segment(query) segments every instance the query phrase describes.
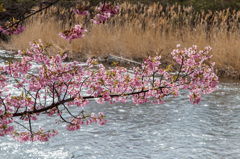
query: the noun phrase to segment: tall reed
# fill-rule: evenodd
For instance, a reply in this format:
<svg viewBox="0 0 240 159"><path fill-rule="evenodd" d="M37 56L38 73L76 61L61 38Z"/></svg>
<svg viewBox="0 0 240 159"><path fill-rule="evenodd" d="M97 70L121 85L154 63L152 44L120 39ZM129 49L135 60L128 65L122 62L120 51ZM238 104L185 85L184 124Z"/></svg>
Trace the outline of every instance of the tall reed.
<svg viewBox="0 0 240 159"><path fill-rule="evenodd" d="M26 31L22 34L13 36L10 43L2 44L6 49L24 49L28 47L28 42L34 40L40 39L44 42L53 44L52 54L62 50L69 52L71 58L98 56L104 57L110 54L121 56L132 59L140 60L149 55L153 55L161 50L163 61L170 61L171 52L179 43L183 47L189 47L193 45L198 45L199 49L203 49L206 46L212 46L213 59L216 63L216 68L219 74L231 73L231 76L240 75L240 28L239 23L240 15L240 11L230 11L227 9L216 12L194 12L193 7L185 7L177 5L164 6L155 2L153 5L133 4L125 2L120 5L119 14L109 20L106 24L98 26L87 24L88 32L85 38L81 39L75 40L70 44L65 40L60 38L58 33L64 29L76 24L84 22L85 18L73 14L73 12L66 9L53 7L40 14L33 17L26 22Z"/></svg>

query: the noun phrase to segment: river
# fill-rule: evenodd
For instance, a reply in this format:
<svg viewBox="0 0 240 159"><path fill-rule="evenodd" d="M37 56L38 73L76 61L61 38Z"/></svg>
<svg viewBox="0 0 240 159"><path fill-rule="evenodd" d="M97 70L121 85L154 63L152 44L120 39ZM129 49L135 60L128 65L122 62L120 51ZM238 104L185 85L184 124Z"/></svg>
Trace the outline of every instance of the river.
<svg viewBox="0 0 240 159"><path fill-rule="evenodd" d="M144 159L148 158L157 159L216 159L231 159L240 158L240 85L239 81L221 79L218 90L209 95L204 95L199 105L192 105L188 100L186 92L182 92L180 97L176 98L168 98L165 104L159 105L148 103L136 106L131 102L110 105L106 103L98 106L93 100L86 106L85 111L92 112L104 112L108 119L107 125L101 126L97 125L83 126L79 131L71 132L67 131L65 127L55 125L53 117L41 118L42 122L40 124L50 128L52 125L59 130L59 135L50 139L47 143L33 142L20 143L9 137L0 137L0 159L26 159L30 158L37 159L128 159Z"/></svg>

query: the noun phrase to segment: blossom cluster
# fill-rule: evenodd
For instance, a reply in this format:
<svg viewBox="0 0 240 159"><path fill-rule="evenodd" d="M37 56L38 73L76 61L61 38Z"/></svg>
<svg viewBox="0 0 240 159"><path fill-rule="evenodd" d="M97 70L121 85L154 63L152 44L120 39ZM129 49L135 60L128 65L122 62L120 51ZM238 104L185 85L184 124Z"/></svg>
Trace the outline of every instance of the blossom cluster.
<svg viewBox="0 0 240 159"><path fill-rule="evenodd" d="M112 4L105 3L100 7L98 7L99 12L97 15L97 19L91 19L92 22L96 24L104 23L113 15L117 14L118 12L119 7L117 6L114 7ZM83 37L85 32L87 32L87 30L82 27L84 26L80 25L76 25L70 29L67 29L63 31L60 33L59 34L61 37L69 41L70 42L74 39L81 38ZM76 14L81 15L85 15L89 14L89 13L86 6L84 5L78 5L76 9L73 9L73 12Z"/></svg>
<svg viewBox="0 0 240 159"><path fill-rule="evenodd" d="M100 24L103 23L103 24L113 15L117 14L118 12L119 6L115 6L115 7L110 3L105 3L100 6L102 7L98 7L99 13L98 12L97 17L96 19L92 19L92 22L96 24Z"/></svg>
<svg viewBox="0 0 240 159"><path fill-rule="evenodd" d="M104 119L105 117L102 112L99 112L99 115L94 115L96 114L92 113L89 120L86 120L86 116L80 117L76 117L78 118L72 119L70 117L69 121L70 121L68 125L67 126L67 130L72 131L79 130L81 127L81 125L88 125L94 123L99 123L99 125L104 125L108 122L106 121L108 120Z"/></svg>
<svg viewBox="0 0 240 159"><path fill-rule="evenodd" d="M74 13L80 15L88 15L89 13L88 8L84 5L76 5L78 6L74 9L73 10Z"/></svg>
<svg viewBox="0 0 240 159"><path fill-rule="evenodd" d="M58 133L59 132L53 129L52 131L44 132L42 128L35 133L32 133L28 131L29 132L22 132L18 133L16 130L13 132L13 136L16 140L21 142L32 141L39 141L44 142L49 141L50 137L53 137L57 135Z"/></svg>
<svg viewBox="0 0 240 159"><path fill-rule="evenodd" d="M16 24L14 25L9 22L6 22L5 25L1 26L0 27L0 31L1 33L9 36L13 34L17 34L21 33L25 30L25 26L17 25Z"/></svg>
<svg viewBox="0 0 240 159"><path fill-rule="evenodd" d="M178 49L174 49L172 53L173 57L178 63L182 65L182 70L180 70L187 73L185 74L189 74L191 80L183 79L181 79L180 83L182 84L182 88L190 90L190 94L189 96L190 100L193 104L197 104L200 102L201 98L201 94L208 94L212 92L217 89L218 78L214 73L214 68L213 68L215 64L214 62L209 62L211 63L207 65L203 62L211 59L212 55L209 55L210 50L211 52L211 47L206 47L201 51L197 51L197 47L198 46L194 45L191 48L182 50ZM183 83L188 83L190 84L185 84ZM177 46L180 47L180 45Z"/></svg>
<svg viewBox="0 0 240 159"><path fill-rule="evenodd" d="M70 42L74 39L81 38L83 37L85 32L87 32L87 29L84 29L82 25L76 25L70 29L67 29L63 31L60 33L59 34L61 37L69 41Z"/></svg>

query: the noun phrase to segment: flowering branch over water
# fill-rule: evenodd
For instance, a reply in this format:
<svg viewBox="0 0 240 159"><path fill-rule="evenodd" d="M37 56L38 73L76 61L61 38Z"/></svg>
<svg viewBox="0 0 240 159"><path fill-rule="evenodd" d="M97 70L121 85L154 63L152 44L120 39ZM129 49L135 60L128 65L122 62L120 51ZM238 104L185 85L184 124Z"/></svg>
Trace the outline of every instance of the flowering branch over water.
<svg viewBox="0 0 240 159"><path fill-rule="evenodd" d="M59 116L59 120L67 124L66 128L71 131L78 130L83 124L98 123L103 126L107 121L101 111L99 115L91 114L85 114L84 111L79 111L75 116L70 110L70 108L77 107L83 108L89 104L89 99L96 99L97 103L102 104L105 102L112 104L119 102L125 103L131 99L136 105L148 102L159 104L164 103L164 97L169 96L178 97L180 88L189 90L189 100L194 104L198 104L201 98L201 94L208 94L217 89L218 77L214 74L213 69L214 63L207 64L206 62L212 57L209 54L211 48L207 47L202 51L198 51L196 46L186 49L175 49L172 53L173 58L179 63L179 69L177 74L171 74L171 67L163 68L160 61L162 56L148 57L141 67L134 67L131 74L126 68L117 66L113 68L106 69L102 64L97 65L96 59L89 59L86 67L81 66L80 62L62 63L66 55L60 54L53 56L46 56L49 45L45 46L41 41L31 43L31 48L25 51L19 51L19 55L22 56L22 60L17 62L12 62L7 65L0 68L1 72L1 89L0 94L1 98L0 117L1 115L0 130L1 136L10 135L20 141L36 140L47 141L52 136L57 134L57 130L48 131L44 133L43 129L33 132L32 123L38 120L38 116L48 115L49 116ZM29 121L29 127L26 132L18 132L13 125L16 117L20 117L20 120ZM15 83L13 87L22 94L12 96L12 92L6 88L14 78ZM30 73L34 63L41 66L37 74ZM66 114L70 115L69 119Z"/></svg>

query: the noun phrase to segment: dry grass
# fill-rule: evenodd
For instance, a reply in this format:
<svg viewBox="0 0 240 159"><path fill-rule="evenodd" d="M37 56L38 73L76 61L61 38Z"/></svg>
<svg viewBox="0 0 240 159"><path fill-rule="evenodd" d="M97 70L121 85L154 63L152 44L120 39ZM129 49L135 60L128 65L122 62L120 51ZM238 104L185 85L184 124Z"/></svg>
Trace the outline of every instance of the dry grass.
<svg viewBox="0 0 240 159"><path fill-rule="evenodd" d="M213 13L209 11L208 13L194 13L191 8L186 8L176 5L164 7L159 4L154 4L149 6L145 6L141 4L122 3L120 7L120 11L118 15L113 18L106 24L98 26L88 24L88 32L85 38L73 41L70 45L66 40L59 37L58 33L70 24L83 23L84 19L69 12L62 8L52 8L41 14L35 16L26 22L26 31L22 34L13 36L11 42L7 44L1 44L8 49L24 49L29 47L28 42L33 40L42 39L43 42L51 43L54 45L52 52L55 53L61 49L66 51L67 50L71 53L70 57L78 57L105 56L112 54L138 60L150 55L154 55L154 53L163 49L162 55L164 59L170 58L170 54L177 44L180 44L184 47L189 47L194 44L199 46L200 50L207 46L213 47L213 59L216 63L216 68L219 74L225 74L230 72L231 77L235 73L240 75L240 39L240 28L239 24L240 12L225 10Z"/></svg>

